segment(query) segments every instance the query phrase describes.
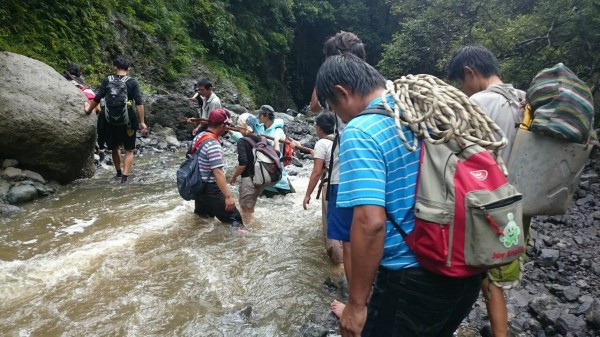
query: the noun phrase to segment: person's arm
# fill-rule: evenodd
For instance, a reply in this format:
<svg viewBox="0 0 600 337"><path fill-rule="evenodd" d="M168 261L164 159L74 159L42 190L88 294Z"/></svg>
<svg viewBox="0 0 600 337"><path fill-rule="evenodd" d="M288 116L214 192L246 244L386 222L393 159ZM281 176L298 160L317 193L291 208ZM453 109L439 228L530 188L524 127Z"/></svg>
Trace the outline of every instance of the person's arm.
<svg viewBox="0 0 600 337"><path fill-rule="evenodd" d="M373 281L383 255L386 216L385 212L387 171L385 157L380 144L375 141L370 134L354 127L350 127L345 129L341 139L339 150L340 175L336 207L353 207L353 216L350 237L352 270L349 279L349 301L340 320L340 325L343 336L359 336L364 326L367 313L367 302Z"/></svg>
<svg viewBox="0 0 600 337"><path fill-rule="evenodd" d="M142 134L146 134L147 132L147 127L144 121L144 106L140 104L141 105L136 105L136 111L138 118L140 122L140 130Z"/></svg>
<svg viewBox="0 0 600 337"><path fill-rule="evenodd" d="M351 268L349 298L340 321L341 334L345 337L359 337L366 321L367 313L367 304L375 277L383 254L385 234L386 213L384 207L372 205L354 206L350 240L351 252Z"/></svg>
<svg viewBox="0 0 600 337"><path fill-rule="evenodd" d="M85 101L84 108L86 115L90 115L99 104L99 103L94 100L90 103Z"/></svg>
<svg viewBox="0 0 600 337"><path fill-rule="evenodd" d="M309 181L307 189L303 203L303 208L307 211L307 204L309 204L311 197L311 195L318 183L323 173L324 166L325 162L323 159L319 159L315 158L312 172Z"/></svg>
<svg viewBox="0 0 600 337"><path fill-rule="evenodd" d="M217 185L225 197L225 207L226 211L232 211L235 206L235 201L233 197L228 188L224 171L223 171L222 167L218 167L213 169L212 170Z"/></svg>
<svg viewBox="0 0 600 337"><path fill-rule="evenodd" d="M101 83L100 87L98 89L92 102L90 103L86 102L85 106L84 104L85 109L85 113L88 115L99 105L101 101L104 97L106 93L106 87L108 83L108 78L105 78Z"/></svg>
<svg viewBox="0 0 600 337"><path fill-rule="evenodd" d="M145 135L147 131L147 127L145 123L144 117L144 109L141 91L139 84L135 79L131 80L127 81L128 85L131 81L131 87L133 95L133 99L135 103L135 108L140 125L140 131Z"/></svg>
<svg viewBox="0 0 600 337"><path fill-rule="evenodd" d="M197 90L196 92L194 92L193 96L189 98L188 99L192 100L198 98L196 97L200 94L199 93Z"/></svg>

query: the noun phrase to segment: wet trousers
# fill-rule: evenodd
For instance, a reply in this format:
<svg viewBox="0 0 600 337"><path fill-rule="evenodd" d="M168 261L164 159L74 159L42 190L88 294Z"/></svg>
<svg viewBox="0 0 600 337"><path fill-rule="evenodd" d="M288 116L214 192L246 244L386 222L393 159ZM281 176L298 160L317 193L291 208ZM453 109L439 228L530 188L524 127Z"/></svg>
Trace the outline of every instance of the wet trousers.
<svg viewBox="0 0 600 337"><path fill-rule="evenodd" d="M195 198L195 208L194 213L204 217L217 217L221 222L229 224L235 227L243 226L241 215L237 208L235 208L231 211L227 211L225 208L225 197L215 182L206 184L203 192Z"/></svg>
<svg viewBox="0 0 600 337"><path fill-rule="evenodd" d="M462 279L450 278L432 273L420 268L411 268L399 270L391 270L380 267L376 279L371 299L368 305L367 320L361 336L374 337L378 336L397 337L451 337L462 321L470 311L479 294L482 275L477 275Z"/></svg>

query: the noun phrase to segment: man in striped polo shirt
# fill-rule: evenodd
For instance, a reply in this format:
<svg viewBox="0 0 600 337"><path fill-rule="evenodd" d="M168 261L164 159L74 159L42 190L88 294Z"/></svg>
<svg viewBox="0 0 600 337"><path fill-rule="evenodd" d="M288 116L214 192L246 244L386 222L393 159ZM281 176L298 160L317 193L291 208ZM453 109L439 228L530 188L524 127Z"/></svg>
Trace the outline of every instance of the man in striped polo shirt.
<svg viewBox="0 0 600 337"><path fill-rule="evenodd" d="M222 147L218 137L227 132L227 126L231 126L231 121L228 112L221 108L210 111L208 118L208 123L206 131L201 132L194 138L194 143L198 140L205 139L197 150L200 151L198 163L202 180L206 182L204 191L195 198L195 213L203 217L217 217L220 221L231 225L239 229L245 229L243 223L240 213L235 205L235 200L228 187L224 170L224 156Z"/></svg>
<svg viewBox="0 0 600 337"><path fill-rule="evenodd" d="M352 268L350 278L349 299L340 321L342 336L421 336L451 336L468 313L479 294L480 276L463 279L450 278L431 273L421 268L413 254L387 217L393 217L408 234L414 229L414 208L417 178L419 167L419 151L411 152L405 148L397 132L403 132L410 144L413 140L414 134L407 128L397 129L392 118L379 114L361 114L364 110L383 107L382 95L385 90L385 79L372 67L354 55L346 54L329 57L322 65L317 76L316 87L319 98L326 100L332 110L347 124L341 137L340 152L340 177L337 207L353 207L350 239ZM393 99L386 97L387 102L393 105Z"/></svg>

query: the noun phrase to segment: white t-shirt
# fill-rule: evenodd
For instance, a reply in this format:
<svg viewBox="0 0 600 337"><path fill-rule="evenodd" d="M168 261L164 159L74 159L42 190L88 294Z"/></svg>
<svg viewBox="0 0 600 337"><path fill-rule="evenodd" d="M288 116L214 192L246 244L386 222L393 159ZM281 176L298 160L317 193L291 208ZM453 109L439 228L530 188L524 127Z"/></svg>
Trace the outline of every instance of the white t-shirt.
<svg viewBox="0 0 600 337"><path fill-rule="evenodd" d="M522 91L516 89L510 84L502 83L504 84L492 84L487 90L476 93L470 97L500 128L504 133L508 141L506 147L500 150L500 154L505 164L508 163L513 144L519 125L523 118L522 111L519 107L520 100L518 94L525 95ZM504 95L491 91L492 90L501 90ZM505 96L510 97L509 101Z"/></svg>
<svg viewBox="0 0 600 337"><path fill-rule="evenodd" d="M221 102L218 96L213 92L212 92L208 99L204 103L202 108L201 115L200 117L203 118L207 119L211 111L216 109L218 108L222 108Z"/></svg>
<svg viewBox="0 0 600 337"><path fill-rule="evenodd" d="M313 158L320 159L324 160L325 165L325 169L328 173L330 163L331 153L333 141L325 138L321 138L315 145ZM338 152L339 146L336 146L333 163L332 176L330 180L330 184L339 184L339 157Z"/></svg>

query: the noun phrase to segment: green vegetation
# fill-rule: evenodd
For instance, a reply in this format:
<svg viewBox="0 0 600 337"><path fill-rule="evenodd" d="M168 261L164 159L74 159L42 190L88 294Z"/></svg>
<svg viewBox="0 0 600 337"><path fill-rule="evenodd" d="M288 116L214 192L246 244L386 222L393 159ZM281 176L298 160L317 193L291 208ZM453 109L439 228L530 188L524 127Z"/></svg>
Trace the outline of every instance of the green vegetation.
<svg viewBox="0 0 600 337"><path fill-rule="evenodd" d="M565 63L592 87L595 97L599 97L600 71L600 4L599 0L502 0L216 0L64 0L60 2L5 0L0 10L0 49L16 52L44 61L61 72L70 61L82 64L88 81L95 85L110 70L111 59L120 53L134 60L133 74L140 78L146 88L181 88L181 81L188 81L195 76L194 68L200 64L216 75L229 80L243 93L262 103L267 102L281 110L294 105L301 107L308 102L317 70L323 59L322 45L326 38L341 30L353 31L365 42L368 62L375 65L390 79L409 73L428 73L444 77L446 65L456 47L468 43L480 43L491 49L500 59L503 79L525 89L537 71L560 62Z"/></svg>
<svg viewBox="0 0 600 337"><path fill-rule="evenodd" d="M416 73L430 73L444 78L446 72L445 68L455 49L462 44L479 43L493 51L500 61L503 80L525 89L538 71L562 62L570 68L591 87L596 99L596 126L600 125L600 87L600 2L596 0L517 0L495 1L469 0L407 0L395 1L394 12L404 14L393 40L385 45L379 68L388 78L398 78L401 74Z"/></svg>

